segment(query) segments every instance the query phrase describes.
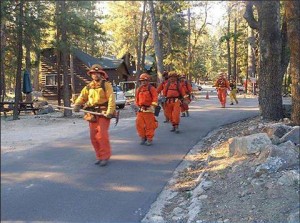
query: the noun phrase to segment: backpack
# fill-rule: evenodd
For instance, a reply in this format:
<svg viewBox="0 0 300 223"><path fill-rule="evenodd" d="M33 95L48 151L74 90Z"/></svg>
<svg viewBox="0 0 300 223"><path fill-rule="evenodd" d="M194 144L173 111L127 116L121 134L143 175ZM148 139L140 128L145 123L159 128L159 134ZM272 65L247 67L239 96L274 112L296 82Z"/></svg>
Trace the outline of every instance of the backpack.
<svg viewBox="0 0 300 223"><path fill-rule="evenodd" d="M220 78L217 80L217 84L218 86L216 87L226 87L226 82L225 78Z"/></svg>
<svg viewBox="0 0 300 223"><path fill-rule="evenodd" d="M152 94L150 88L151 90L152 85L150 84L148 84L148 90L151 96L152 99ZM141 85L137 90L136 96L137 95L138 97L138 95L140 92Z"/></svg>
<svg viewBox="0 0 300 223"><path fill-rule="evenodd" d="M182 96L181 93L179 89L179 81L177 81L177 90L179 93L179 98L183 97ZM166 96L167 94L169 89L170 83L170 81L168 81L166 88L167 88L166 92Z"/></svg>

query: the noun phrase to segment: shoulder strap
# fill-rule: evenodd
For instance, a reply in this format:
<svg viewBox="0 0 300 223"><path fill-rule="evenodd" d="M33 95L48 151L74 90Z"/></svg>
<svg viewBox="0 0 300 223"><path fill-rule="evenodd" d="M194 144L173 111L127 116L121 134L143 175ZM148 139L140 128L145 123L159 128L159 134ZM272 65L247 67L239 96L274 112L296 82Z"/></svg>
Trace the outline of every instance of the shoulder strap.
<svg viewBox="0 0 300 223"><path fill-rule="evenodd" d="M180 97L181 95L181 93L179 89L179 81L177 81L177 90L179 94ZM170 82L168 81L166 88L167 88L166 92L166 96L169 89L170 83Z"/></svg>
<svg viewBox="0 0 300 223"><path fill-rule="evenodd" d="M107 81L103 80L101 82L101 88L102 88L104 92L106 92L105 83Z"/></svg>
<svg viewBox="0 0 300 223"><path fill-rule="evenodd" d="M152 98L151 88L152 86L150 83L148 86L148 90ZM141 85L137 90L136 96L137 95L138 95L140 91Z"/></svg>
<svg viewBox="0 0 300 223"><path fill-rule="evenodd" d="M150 93L152 99L152 97L151 88L152 86L149 82L148 89L149 93Z"/></svg>

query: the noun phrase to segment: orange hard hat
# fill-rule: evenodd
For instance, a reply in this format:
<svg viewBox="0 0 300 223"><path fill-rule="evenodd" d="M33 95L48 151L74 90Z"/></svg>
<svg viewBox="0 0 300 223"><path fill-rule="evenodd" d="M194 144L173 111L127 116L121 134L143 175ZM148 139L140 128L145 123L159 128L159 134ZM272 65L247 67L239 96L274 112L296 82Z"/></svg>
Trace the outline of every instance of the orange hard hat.
<svg viewBox="0 0 300 223"><path fill-rule="evenodd" d="M178 77L178 75L175 71L171 71L168 73L168 77Z"/></svg>
<svg viewBox="0 0 300 223"><path fill-rule="evenodd" d="M150 75L146 73L142 73L139 78L140 82L142 80L148 80L149 82L150 78Z"/></svg>
<svg viewBox="0 0 300 223"><path fill-rule="evenodd" d="M92 65L87 73L89 75L93 74L94 73L98 73L106 79L108 79L108 74L103 70L102 66L98 64L93 64L95 65Z"/></svg>

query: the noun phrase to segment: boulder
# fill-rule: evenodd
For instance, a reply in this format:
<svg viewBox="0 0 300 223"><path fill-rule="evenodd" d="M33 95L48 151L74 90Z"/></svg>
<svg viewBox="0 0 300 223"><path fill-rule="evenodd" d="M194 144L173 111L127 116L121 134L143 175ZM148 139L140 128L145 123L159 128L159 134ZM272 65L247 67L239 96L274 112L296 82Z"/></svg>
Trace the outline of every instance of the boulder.
<svg viewBox="0 0 300 223"><path fill-rule="evenodd" d="M289 140L293 142L293 143L297 145L298 144L300 144L300 126L295 126L291 129L292 130L288 132L280 138L280 142L282 143L287 141Z"/></svg>
<svg viewBox="0 0 300 223"><path fill-rule="evenodd" d="M254 154L262 151L266 149L267 146L272 144L272 143L270 139L266 133L260 133L251 135L247 136L241 137L236 137L229 139L229 154L230 156L237 155L245 155Z"/></svg>

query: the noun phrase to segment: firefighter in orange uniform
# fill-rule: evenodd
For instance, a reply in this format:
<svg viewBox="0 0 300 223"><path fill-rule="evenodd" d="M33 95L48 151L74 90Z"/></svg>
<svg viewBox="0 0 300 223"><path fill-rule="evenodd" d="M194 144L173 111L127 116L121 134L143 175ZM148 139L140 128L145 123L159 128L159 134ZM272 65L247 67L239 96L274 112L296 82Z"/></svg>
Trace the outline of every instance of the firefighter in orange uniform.
<svg viewBox="0 0 300 223"><path fill-rule="evenodd" d="M165 108L165 97L162 93L162 91L165 85L167 84L168 80L168 73L169 72L165 71L163 73L164 80L157 88L157 93L162 95L161 96L160 99L161 97L162 101L161 103L164 113L165 119L164 123L168 123L169 121L167 117L166 111Z"/></svg>
<svg viewBox="0 0 300 223"><path fill-rule="evenodd" d="M87 113L84 118L89 121L90 135L91 142L94 148L96 156L96 165L105 166L108 162L111 156L111 147L109 139L109 134L108 132L110 124L110 120L115 112L116 107L115 102L115 98L112 86L110 82L105 80L109 77L99 64L94 64L87 73L89 75L92 77L92 82L83 88L79 96L75 102L74 112L79 112L81 107L84 105L84 109L101 113L106 116L98 116Z"/></svg>
<svg viewBox="0 0 300 223"><path fill-rule="evenodd" d="M228 81L225 77L225 73L224 72L220 72L222 73L219 73L219 76L214 85L217 89L218 98L221 104L222 108L225 108L227 94L227 90L230 90L229 82Z"/></svg>
<svg viewBox="0 0 300 223"><path fill-rule="evenodd" d="M155 108L158 104L158 96L156 88L150 84L150 75L146 73L141 74L139 79L141 83L141 85L137 90L135 101L135 103L139 108L138 113L137 111L136 126L137 132L141 139L141 145L145 145L149 146L152 145L153 138L155 133L155 129L158 127L158 123L154 115Z"/></svg>
<svg viewBox="0 0 300 223"><path fill-rule="evenodd" d="M171 132L179 133L180 113L181 107L180 109L181 104L181 100L183 97L183 103L189 104L186 98L189 96L184 92L184 90L178 80L178 74L174 71L170 71L168 77L168 82L165 86L163 90L163 95L167 96L166 97L166 103L165 108L168 119L171 121L172 127Z"/></svg>
<svg viewBox="0 0 300 223"><path fill-rule="evenodd" d="M180 77L180 83L185 92L188 96L186 99L190 104L192 97L192 87L189 81L186 80L186 75L184 74L183 73ZM182 113L181 117L189 117L189 108L188 104L184 103L182 103L181 106L181 115Z"/></svg>

